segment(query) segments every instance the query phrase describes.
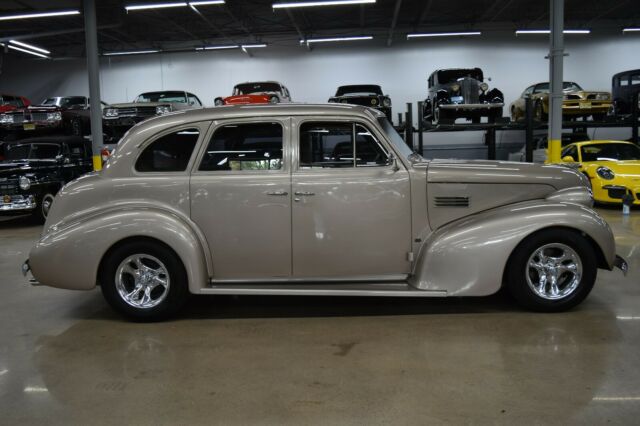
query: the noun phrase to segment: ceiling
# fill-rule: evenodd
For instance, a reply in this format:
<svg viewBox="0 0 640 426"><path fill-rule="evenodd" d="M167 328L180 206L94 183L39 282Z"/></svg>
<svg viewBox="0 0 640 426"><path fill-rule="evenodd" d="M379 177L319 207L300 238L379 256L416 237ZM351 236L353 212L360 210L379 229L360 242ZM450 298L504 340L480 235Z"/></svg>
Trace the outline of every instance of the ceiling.
<svg viewBox="0 0 640 426"><path fill-rule="evenodd" d="M524 28L537 29L549 27L548 0L379 0L374 4L288 9L273 9L272 4L281 0L227 0L224 5L198 6L197 12L188 7L125 12L124 5L169 2L176 0L96 0L100 48L102 52L144 49L180 50L191 49L198 46L263 42L273 45L296 45L301 38L356 35L373 35L376 40L387 45L405 43L407 32L481 30L485 33L493 31L511 31ZM54 58L77 57L84 55L83 16L73 16L7 21L0 21L0 41L15 38L50 50ZM640 0L565 0L565 28L587 28L596 31L620 31L623 27L640 25ZM82 8L82 0L0 0L0 16L41 11ZM10 50L10 54L25 55Z"/></svg>

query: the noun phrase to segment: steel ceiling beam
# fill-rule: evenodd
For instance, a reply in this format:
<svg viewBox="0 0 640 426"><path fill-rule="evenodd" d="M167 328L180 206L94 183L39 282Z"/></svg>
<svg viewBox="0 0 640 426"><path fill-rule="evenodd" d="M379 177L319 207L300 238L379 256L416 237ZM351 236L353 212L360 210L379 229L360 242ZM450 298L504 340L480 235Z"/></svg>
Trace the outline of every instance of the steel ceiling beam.
<svg viewBox="0 0 640 426"><path fill-rule="evenodd" d="M387 39L387 44L388 48L392 44L394 31L396 27L400 9L402 4L402 0L396 0L391 26L389 32Z"/></svg>
<svg viewBox="0 0 640 426"><path fill-rule="evenodd" d="M418 27L422 25L429 13L433 4L433 0L427 0L423 9L414 27Z"/></svg>
<svg viewBox="0 0 640 426"><path fill-rule="evenodd" d="M216 32L223 38L235 44L235 40L231 38L215 24L208 18L198 9L194 6L190 6L191 10L195 13L211 28Z"/></svg>

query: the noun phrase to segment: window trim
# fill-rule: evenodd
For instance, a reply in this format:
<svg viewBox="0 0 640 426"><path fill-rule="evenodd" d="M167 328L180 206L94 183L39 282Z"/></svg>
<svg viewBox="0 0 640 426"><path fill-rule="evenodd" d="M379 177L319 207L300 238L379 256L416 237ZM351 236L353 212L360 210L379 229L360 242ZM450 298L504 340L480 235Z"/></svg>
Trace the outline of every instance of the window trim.
<svg viewBox="0 0 640 426"><path fill-rule="evenodd" d="M300 117L296 117L297 119L292 126L292 153L293 157L292 168L293 173L323 173L339 171L343 172L348 170L355 171L392 169L394 166L392 161L385 165L360 167L356 166L355 153L354 154L354 163L352 167L335 167L337 168L322 167L300 168L300 129L303 124L307 122L315 122L324 123L328 122L345 123L350 123L354 125L361 125L374 135L378 142L382 144L387 154L387 159L390 160L390 156L392 155L398 158L398 154L393 150L386 138L378 131L377 127L368 122L357 117L347 117L327 116L317 117L304 116ZM353 147L355 152L355 135L351 134L354 139ZM355 126L352 126L352 132L355 132Z"/></svg>
<svg viewBox="0 0 640 426"><path fill-rule="evenodd" d="M205 135L211 125L211 121L201 121L182 124L174 127L168 128L163 131L152 136L136 146L137 151L135 160L131 163L131 169L133 176L162 176L169 175L173 176L182 175L188 175L193 165L195 156L194 153L198 152L199 146L202 142L203 135ZM193 128L197 128L199 132L198 138L196 142L190 158L184 171L154 171L144 172L136 170L136 165L140 157L146 148L159 139L169 134Z"/></svg>
<svg viewBox="0 0 640 426"><path fill-rule="evenodd" d="M206 175L229 176L263 175L263 174L276 175L289 174L291 169L291 151L290 147L291 135L291 117L273 116L269 117L252 118L248 117L217 120L213 121L204 137L194 162L191 166L191 175L195 175L202 176ZM235 171L221 170L199 170L200 166L212 137L218 129L228 125L255 124L258 123L277 123L281 125L282 129L283 145L282 168L274 170L239 170Z"/></svg>

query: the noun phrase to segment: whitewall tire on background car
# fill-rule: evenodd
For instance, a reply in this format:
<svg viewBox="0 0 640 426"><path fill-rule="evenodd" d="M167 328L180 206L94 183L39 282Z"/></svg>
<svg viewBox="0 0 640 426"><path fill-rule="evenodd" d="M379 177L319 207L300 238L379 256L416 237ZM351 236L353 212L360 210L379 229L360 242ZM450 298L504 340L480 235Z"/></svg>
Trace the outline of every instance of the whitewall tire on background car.
<svg viewBox="0 0 640 426"><path fill-rule="evenodd" d="M506 286L515 299L526 308L536 311L549 312L565 311L575 306L585 299L590 292L595 282L597 270L597 257L589 241L579 232L562 228L550 228L538 232L525 239L514 251L509 261L505 272Z"/></svg>

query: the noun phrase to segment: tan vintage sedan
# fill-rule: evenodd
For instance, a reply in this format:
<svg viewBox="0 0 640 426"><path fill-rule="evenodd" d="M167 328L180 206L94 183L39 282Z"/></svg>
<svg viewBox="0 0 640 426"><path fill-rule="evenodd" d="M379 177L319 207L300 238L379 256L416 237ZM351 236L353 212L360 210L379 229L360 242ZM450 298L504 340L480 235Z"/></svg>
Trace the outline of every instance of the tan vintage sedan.
<svg viewBox="0 0 640 426"><path fill-rule="evenodd" d="M595 282L597 268L626 270L626 263L615 254L614 238L608 225L591 207L592 197L584 176L568 167L488 161L427 161L409 149L382 113L365 107L348 105L293 105L231 106L172 113L142 122L131 129L101 172L88 175L66 185L55 199L42 234L22 269L41 284L67 289L90 290L99 285L108 303L126 316L140 320L162 319L178 310L189 294L327 295L433 297L490 295L505 285L524 307L541 311L558 311L574 307L587 296Z"/></svg>

